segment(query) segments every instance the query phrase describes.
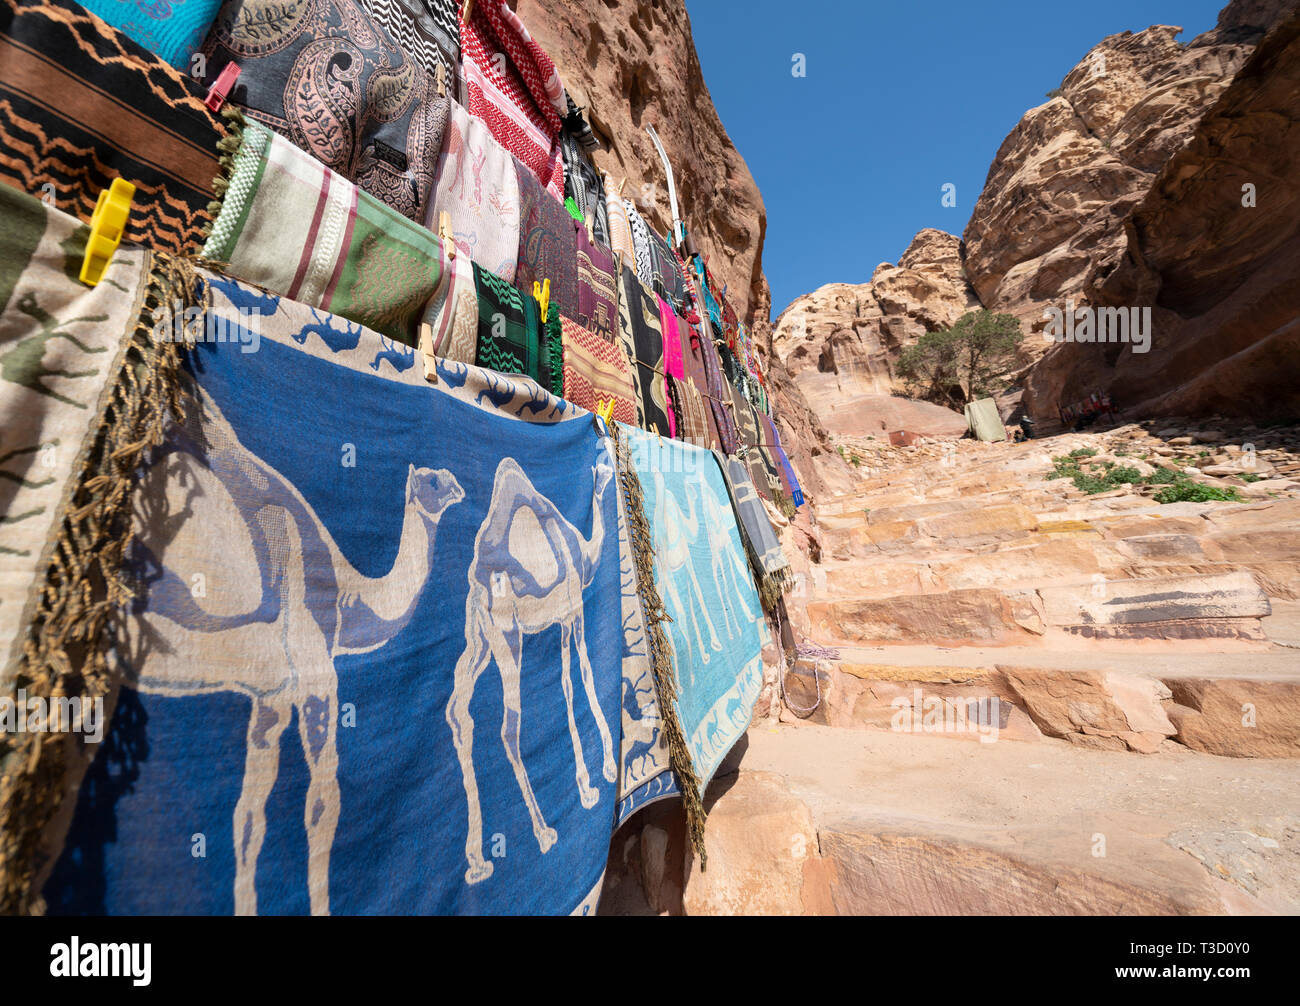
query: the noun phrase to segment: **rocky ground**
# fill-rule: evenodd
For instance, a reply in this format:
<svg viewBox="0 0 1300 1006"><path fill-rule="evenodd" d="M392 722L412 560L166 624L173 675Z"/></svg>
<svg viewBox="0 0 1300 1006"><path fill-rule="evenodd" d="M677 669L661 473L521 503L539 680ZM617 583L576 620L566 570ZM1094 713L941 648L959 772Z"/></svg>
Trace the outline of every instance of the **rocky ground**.
<svg viewBox="0 0 1300 1006"><path fill-rule="evenodd" d="M1300 430L1164 421L1099 432L1069 433L1019 444L934 437L903 446L875 436L834 438L858 481L780 529L799 573L787 603L801 642L799 658L760 702L760 717L711 788L707 872L691 861L674 811L652 808L616 837L602 912L1146 913L1293 912L1300 910L1300 452ZM1155 501L1173 486L1178 496L1235 495L1241 500Z"/></svg>

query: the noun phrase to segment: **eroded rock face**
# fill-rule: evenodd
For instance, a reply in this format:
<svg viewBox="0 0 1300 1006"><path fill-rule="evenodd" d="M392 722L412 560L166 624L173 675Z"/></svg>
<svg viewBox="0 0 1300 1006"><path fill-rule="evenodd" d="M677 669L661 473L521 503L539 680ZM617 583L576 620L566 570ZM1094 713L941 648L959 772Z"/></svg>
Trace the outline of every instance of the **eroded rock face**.
<svg viewBox="0 0 1300 1006"><path fill-rule="evenodd" d="M980 306L964 277L959 238L935 229L925 229L917 234L897 265L884 262L875 269L871 281L863 284L830 284L795 300L773 325L772 348L815 409L825 417L832 402L837 408L856 396L887 396L896 391L891 365L900 350L926 333L948 327L967 311Z"/></svg>
<svg viewBox="0 0 1300 1006"><path fill-rule="evenodd" d="M1186 46L1175 40L1181 28L1158 25L1137 33L1127 32L1103 38L1067 76L1048 102L1027 112L1000 147L964 234L967 271L982 303L991 309L1011 311L1037 330L1043 328L1042 309L1071 297L1079 302L1098 263L1113 261L1125 244L1125 220L1151 188L1156 175L1191 136L1203 114L1222 93L1253 49L1248 42L1221 42L1214 31Z"/></svg>
<svg viewBox="0 0 1300 1006"><path fill-rule="evenodd" d="M645 126L654 126L672 163L680 208L693 237L743 321L767 323L771 298L762 269L762 249L766 227L766 210L754 179L719 119L702 75L684 0L519 0L512 4L536 40L552 56L574 101L585 110L605 149L594 154L595 163L617 180L626 179L623 195L638 202L644 216L663 234L672 224L666 176Z"/></svg>
<svg viewBox="0 0 1300 1006"><path fill-rule="evenodd" d="M1122 346L1055 344L1029 376L1026 400L1040 414L1074 389L1106 388L1118 405L1152 415L1209 413L1279 420L1300 413L1300 389L1293 377L1300 344L1300 192L1292 180L1300 157L1300 17L1298 13L1268 34L1208 112L1200 118L1187 143L1165 164L1126 222L1123 241L1095 263L1086 292L1087 300L1106 305L1152 305L1151 351L1135 355Z"/></svg>

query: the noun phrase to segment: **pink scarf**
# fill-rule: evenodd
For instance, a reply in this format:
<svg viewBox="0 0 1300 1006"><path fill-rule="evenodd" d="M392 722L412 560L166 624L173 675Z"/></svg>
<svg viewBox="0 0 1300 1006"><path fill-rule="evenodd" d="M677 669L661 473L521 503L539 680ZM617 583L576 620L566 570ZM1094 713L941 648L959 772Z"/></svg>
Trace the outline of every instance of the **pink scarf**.
<svg viewBox="0 0 1300 1006"><path fill-rule="evenodd" d="M685 380L685 371L680 329L681 323L671 307L663 298L656 295L659 307L661 324L663 332L664 361L665 373L678 380Z"/></svg>

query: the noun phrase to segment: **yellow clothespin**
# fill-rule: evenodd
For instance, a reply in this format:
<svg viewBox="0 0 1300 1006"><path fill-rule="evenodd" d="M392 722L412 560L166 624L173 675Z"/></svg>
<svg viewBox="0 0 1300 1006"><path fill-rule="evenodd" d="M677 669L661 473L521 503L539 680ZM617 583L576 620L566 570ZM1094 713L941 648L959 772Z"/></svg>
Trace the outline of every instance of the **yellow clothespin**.
<svg viewBox="0 0 1300 1006"><path fill-rule="evenodd" d="M608 427L612 420L612 413L615 405L615 401L612 397L606 402L602 402L598 401L596 412Z"/></svg>
<svg viewBox="0 0 1300 1006"><path fill-rule="evenodd" d="M540 318L544 324L547 320L550 297L550 281L547 277L542 285L534 280L533 289L533 296L538 302L540 310Z"/></svg>
<svg viewBox="0 0 1300 1006"><path fill-rule="evenodd" d="M454 260L456 256L456 247L449 211L440 211L438 221L438 235L449 260Z"/></svg>
<svg viewBox="0 0 1300 1006"><path fill-rule="evenodd" d="M125 224L129 216L135 189L133 184L121 178L115 178L109 188L100 192L90 223L90 231L80 275L80 281L92 287L99 283L120 242Z"/></svg>

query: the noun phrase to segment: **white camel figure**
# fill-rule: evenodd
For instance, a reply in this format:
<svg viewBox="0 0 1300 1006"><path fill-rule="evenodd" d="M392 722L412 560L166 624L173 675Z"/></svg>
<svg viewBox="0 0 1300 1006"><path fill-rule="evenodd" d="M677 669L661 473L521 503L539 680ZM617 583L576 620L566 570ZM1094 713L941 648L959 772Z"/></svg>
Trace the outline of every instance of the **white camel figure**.
<svg viewBox="0 0 1300 1006"><path fill-rule="evenodd" d="M582 807L590 809L598 802L599 792L590 783L575 720L569 649L576 644L583 687L603 745L603 776L611 784L617 777L611 734L597 697L585 640L583 594L596 572L605 536L602 501L614 469L602 460L595 468L594 511L590 538L584 539L552 502L538 492L512 457L498 463L489 510L476 537L474 558L469 568L465 626L466 647L455 668L452 692L445 713L459 758L468 807L465 882L475 885L491 876L494 866L482 856L482 816L473 758L474 722L469 709L478 679L495 659L503 690L504 710L500 736L530 816L535 837L544 855L559 837L547 824L531 787L520 749L522 647L524 638L558 625L561 631L561 680L575 760L576 779Z"/></svg>
<svg viewBox="0 0 1300 1006"><path fill-rule="evenodd" d="M656 469L653 476L655 488L656 570L659 584L668 594L669 612L673 619L683 625L688 616L695 635L702 663L707 664L711 658L700 630L699 619L703 618L709 632L711 649L718 651L722 649L691 560L691 545L698 539L701 529L697 514L694 493L687 491L688 513L683 513L675 498L667 492L662 472ZM687 572L692 594L685 605L678 590L677 575L683 569ZM694 685L694 662L687 660L690 682ZM690 637L682 630L687 646L691 651Z"/></svg>
<svg viewBox="0 0 1300 1006"><path fill-rule="evenodd" d="M722 604L728 638L735 638L741 634L743 628L738 615L734 620L736 631L732 632L733 617L730 602L734 600L751 624L756 617L744 600L745 590L752 582L749 567L730 546L730 530L736 526L737 517L730 503L719 500L701 472L700 487L704 523L710 541L711 571Z"/></svg>
<svg viewBox="0 0 1300 1006"><path fill-rule="evenodd" d="M253 700L247 731L244 777L233 820L236 867L234 896L236 914L257 914L256 865L266 833L266 804L278 774L281 735L296 710L300 740L310 775L304 809L311 913L329 913L329 861L340 810L336 733L338 718L336 656L374 651L398 634L410 621L432 567L436 527L445 510L463 498L462 489L450 471L408 467L400 545L389 573L375 579L353 568L298 490L283 476L246 449L212 400L203 394L202 448L191 431L176 430L167 454L149 470L142 499L163 500L168 487L189 486L180 518L149 525L136 546L136 558L150 571L147 602L132 628L144 650L152 651L136 684L140 691L174 697L236 691ZM202 592L202 608L192 593L188 579L196 570L218 579ZM235 660L214 660L216 653L239 655Z"/></svg>

